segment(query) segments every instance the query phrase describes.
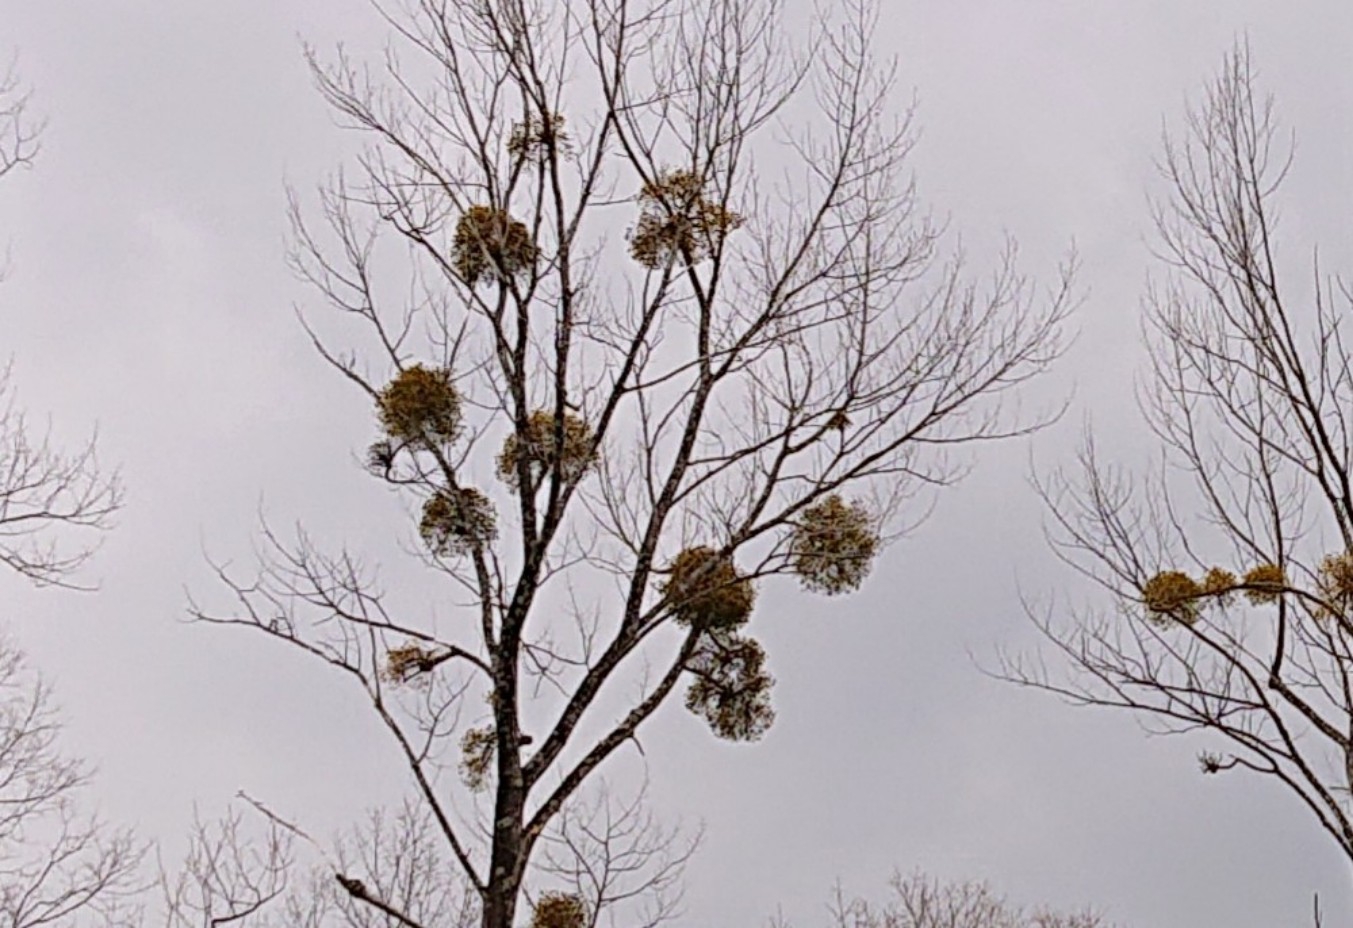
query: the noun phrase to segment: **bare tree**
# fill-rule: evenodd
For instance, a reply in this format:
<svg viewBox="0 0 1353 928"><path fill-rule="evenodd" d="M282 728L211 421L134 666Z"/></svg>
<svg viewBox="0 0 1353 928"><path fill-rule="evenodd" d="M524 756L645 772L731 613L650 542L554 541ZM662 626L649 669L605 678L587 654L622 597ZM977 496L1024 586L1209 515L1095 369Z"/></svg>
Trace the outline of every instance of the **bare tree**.
<svg viewBox="0 0 1353 928"><path fill-rule="evenodd" d="M57 745L60 728L48 686L25 666L23 655L13 644L0 638L0 922L11 928L75 925L94 918L108 924L117 924L119 907L136 888L135 876L143 852L126 831L110 830L95 817L80 813L77 802L90 778L86 766L61 754Z"/></svg>
<svg viewBox="0 0 1353 928"><path fill-rule="evenodd" d="M93 440L72 454L55 450L46 436L38 437L15 404L8 366L0 370L0 563L40 585L74 586L70 575L85 562L93 548L70 543L70 534L106 529L121 502L121 488L117 476L104 474L99 467ZM0 76L0 177L31 164L38 151L42 124L29 114L29 97L12 64Z"/></svg>
<svg viewBox="0 0 1353 928"><path fill-rule="evenodd" d="M1161 165L1172 193L1155 211L1161 258L1169 273L1146 296L1152 363L1142 405L1162 448L1160 471L1138 478L1100 458L1091 439L1081 455L1079 477L1056 475L1041 482L1054 542L1062 557L1109 592L1116 606L1108 612L1073 612L1069 622L1038 612L1036 622L1078 672L1065 681L1026 661L1007 664L1007 676L1086 704L1130 709L1160 732L1199 732L1203 773L1239 771L1271 778L1292 793L1353 862L1353 611L1353 430L1353 368L1342 330L1353 294L1313 262L1309 290L1287 284L1277 238L1275 197L1291 158L1275 123L1273 101L1257 93L1248 48L1238 45L1189 117L1183 140L1168 139Z"/></svg>
<svg viewBox="0 0 1353 928"><path fill-rule="evenodd" d="M724 739L757 740L773 721L766 653L746 631L759 585L783 574L829 596L859 587L882 545L923 520L928 492L961 476L956 446L1028 433L1048 418L1013 416L1002 400L1054 360L1069 303L1070 267L1044 302L1017 272L1011 247L985 288L969 281L960 256L941 257L939 230L920 212L906 162L913 143L911 112L891 109L894 67L875 65L869 48L877 10L864 0L825 10L802 52L785 37L779 0L410 0L375 6L396 38L379 68L309 55L318 89L343 122L371 142L357 167L321 191L319 220L294 198L295 270L367 338L365 350L336 349L328 323L305 320L319 351L374 406L380 435L369 451L369 470L412 502L428 565L443 574L455 617L445 629L391 606L375 574L347 549L328 554L303 533L291 541L266 529L264 567L256 579L220 574L237 598L235 611L192 607L201 620L250 626L326 662L363 689L391 734L442 837L479 900L484 928L510 928L526 878L562 874L531 866L552 822L686 680L685 705ZM596 916L568 879L533 904L539 928L585 925Z"/></svg>
<svg viewBox="0 0 1353 928"><path fill-rule="evenodd" d="M1101 916L1089 910L1066 914L1044 907L1029 910L1009 902L984 883L976 882L945 883L920 873L908 875L895 874L890 882L891 896L881 905L862 898L846 899L839 886L828 909L832 928L1111 928ZM781 917L772 921L773 928L790 928Z"/></svg>

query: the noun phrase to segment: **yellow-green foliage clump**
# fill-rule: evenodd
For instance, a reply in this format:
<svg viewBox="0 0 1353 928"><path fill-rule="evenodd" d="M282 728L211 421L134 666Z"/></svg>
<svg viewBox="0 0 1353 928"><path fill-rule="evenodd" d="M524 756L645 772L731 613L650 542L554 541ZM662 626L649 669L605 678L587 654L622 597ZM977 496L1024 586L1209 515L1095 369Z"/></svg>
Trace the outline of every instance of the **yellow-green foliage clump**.
<svg viewBox="0 0 1353 928"><path fill-rule="evenodd" d="M558 441L555 415L547 410L537 410L531 414L524 433L514 432L508 436L497 459L497 472L500 478L514 490L520 491L519 465L524 459L531 473L533 481L538 481L557 466L566 482L573 482L581 478L598 461L598 455L593 446L594 437L591 429L583 419L572 414L564 414L562 448Z"/></svg>
<svg viewBox="0 0 1353 928"><path fill-rule="evenodd" d="M687 691L685 703L687 709L705 719L717 737L737 741L755 741L762 737L774 721L775 715L770 702L770 691L775 680L765 671L765 652L755 640L727 632L705 633L692 657L687 661L686 669L696 677Z"/></svg>
<svg viewBox="0 0 1353 928"><path fill-rule="evenodd" d="M385 666L381 670L381 676L388 682L399 684L406 683L435 668L437 662L434 654L413 641L387 651Z"/></svg>
<svg viewBox="0 0 1353 928"><path fill-rule="evenodd" d="M1198 598L1204 594L1204 588L1191 577L1181 571L1163 571L1150 578L1141 589L1142 600L1147 610L1147 617L1158 624L1169 625L1172 621L1191 626L1198 618Z"/></svg>
<svg viewBox="0 0 1353 928"><path fill-rule="evenodd" d="M580 895L550 891L541 894L535 905L531 924L531 928L585 928L588 921L588 907Z"/></svg>
<svg viewBox="0 0 1353 928"><path fill-rule="evenodd" d="M1234 590L1238 582L1236 577L1232 572L1220 567L1211 567L1203 578L1201 585L1203 594L1211 598L1222 606L1230 605L1234 598Z"/></svg>
<svg viewBox="0 0 1353 928"><path fill-rule="evenodd" d="M378 413L382 427L391 438L404 442L421 441L436 443L449 443L459 434L462 418L462 403L458 392L453 385L450 371L442 368L430 368L416 364L402 370L377 396ZM371 465L383 464L386 457L393 461L393 450L384 446L379 449L373 446Z"/></svg>
<svg viewBox="0 0 1353 928"><path fill-rule="evenodd" d="M697 263L710 257L728 233L737 229L745 222L742 216L707 198L704 180L694 172L686 170L670 170L661 173L644 185L639 196L641 211L639 219L630 236L630 254L637 262L652 270L660 269L671 261L683 266Z"/></svg>
<svg viewBox="0 0 1353 928"><path fill-rule="evenodd" d="M481 205L472 207L463 214L457 224L452 252L452 264L456 272L468 285L473 286L483 279L501 279L518 275L534 268L539 256L539 250L525 224L512 218L503 210Z"/></svg>
<svg viewBox="0 0 1353 928"><path fill-rule="evenodd" d="M462 757L459 767L462 779L468 788L475 792L483 791L487 786L495 752L496 733L492 726L468 729L461 740L461 749Z"/></svg>
<svg viewBox="0 0 1353 928"><path fill-rule="evenodd" d="M419 528L421 536L434 554L444 557L463 555L492 542L497 536L496 518L493 506L483 493L472 487L438 491L425 502Z"/></svg>
<svg viewBox="0 0 1353 928"><path fill-rule="evenodd" d="M790 548L791 564L806 589L833 595L858 589L870 570L879 545L879 538L870 515L863 506L843 501L839 495L833 494L820 503L805 510L794 531Z"/></svg>
<svg viewBox="0 0 1353 928"><path fill-rule="evenodd" d="M534 114L528 114L523 122L513 124L507 145L507 150L511 155L530 160L542 160L552 148L563 155L572 151L572 142L564 128L565 120L562 114L548 114L544 119Z"/></svg>
<svg viewBox="0 0 1353 928"><path fill-rule="evenodd" d="M710 548L701 546L683 550L668 567L669 575L662 585L662 591L666 596L673 616L680 623L704 630L733 628L748 622L755 600L755 588L751 580L740 575L730 557L724 556Z"/></svg>
<svg viewBox="0 0 1353 928"><path fill-rule="evenodd" d="M1271 563L1258 565L1246 572L1243 578L1243 583L1247 588L1245 595L1250 602L1257 605L1276 602L1280 597L1286 585L1285 575L1281 567Z"/></svg>
<svg viewBox="0 0 1353 928"><path fill-rule="evenodd" d="M1353 551L1328 555L1322 561L1319 571L1319 585L1321 598L1323 602L1318 611L1321 618L1337 614L1346 614L1353 601Z"/></svg>

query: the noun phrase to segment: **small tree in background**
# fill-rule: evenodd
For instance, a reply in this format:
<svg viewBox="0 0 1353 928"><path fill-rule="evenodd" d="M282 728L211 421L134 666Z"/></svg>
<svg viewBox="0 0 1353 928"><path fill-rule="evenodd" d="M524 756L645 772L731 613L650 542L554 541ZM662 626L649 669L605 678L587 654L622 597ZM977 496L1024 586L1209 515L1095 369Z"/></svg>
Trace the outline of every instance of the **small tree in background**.
<svg viewBox="0 0 1353 928"><path fill-rule="evenodd" d="M1103 918L1089 909L1073 913L1056 911L1045 906L1029 909L1016 905L994 892L987 884L978 882L945 882L917 873L905 877L895 874L890 882L891 894L882 905L863 898L847 900L838 889L829 909L832 928L1112 928ZM790 928L782 919L772 921L773 928Z"/></svg>
<svg viewBox="0 0 1353 928"><path fill-rule="evenodd" d="M1009 678L1071 697L1079 704L1128 708L1167 732L1198 732L1206 747L1199 759L1203 773L1243 772L1272 779L1295 796L1353 862L1353 418L1353 357L1344 339L1351 299L1347 285L1328 278L1315 260L1309 290L1295 289L1285 273L1276 233L1275 198L1290 161L1275 124L1273 102L1258 94L1247 47L1233 50L1200 105L1190 111L1183 140L1167 140L1162 167L1171 195L1155 212L1161 258L1169 275L1149 290L1145 310L1154 335L1144 409L1164 451L1160 474L1137 479L1098 457L1092 440L1084 447L1078 479L1057 475L1041 484L1057 549L1064 559L1102 586L1115 601L1109 613L1080 612L1064 623L1036 616L1039 626L1078 673L1069 681L1056 680L1037 667L1012 660L1005 669Z"/></svg>
<svg viewBox="0 0 1353 928"><path fill-rule="evenodd" d="M752 633L758 588L782 574L829 595L857 589L886 540L919 523L926 506L906 503L959 477L956 446L1027 433L1041 422L1004 415L1001 398L1054 360L1068 303L1068 277L1039 305L1007 253L985 290L967 281L961 259L940 260L937 231L919 211L906 163L913 139L909 114L891 114L892 70L870 59L875 8L853 0L822 22L801 54L784 39L777 0L415 0L378 9L397 37L380 76L347 60L310 59L320 92L344 121L371 140L355 180L344 176L321 193L323 232L296 201L294 266L342 316L364 326L369 351L336 350L318 322L307 323L320 352L371 404L370 471L409 499L430 566L442 575L455 618L444 626L395 610L356 556L269 533L262 576L241 580L221 572L240 604L234 613L193 609L205 621L249 626L326 662L362 688L408 765L420 801L470 886L485 928L511 928L524 887L544 923L594 923L607 902L594 887L559 889L537 848L619 749L637 743L645 722L687 682L685 705L724 739L757 740L773 721L769 660ZM390 913L399 904L339 872L349 897Z"/></svg>

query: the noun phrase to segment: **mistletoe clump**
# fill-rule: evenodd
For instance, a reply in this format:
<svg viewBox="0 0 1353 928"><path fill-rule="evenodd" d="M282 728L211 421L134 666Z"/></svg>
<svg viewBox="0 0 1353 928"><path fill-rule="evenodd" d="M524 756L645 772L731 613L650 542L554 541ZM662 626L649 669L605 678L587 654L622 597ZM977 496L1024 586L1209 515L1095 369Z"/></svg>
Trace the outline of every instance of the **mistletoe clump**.
<svg viewBox="0 0 1353 928"><path fill-rule="evenodd" d="M436 667L437 660L435 655L414 642L410 642L404 645L391 649L387 652L385 665L381 671L381 676L389 682L397 684L407 683L422 674L428 673Z"/></svg>
<svg viewBox="0 0 1353 928"><path fill-rule="evenodd" d="M461 740L462 758L459 767L462 779L468 788L474 792L479 792L486 789L495 752L496 733L492 726L468 729Z"/></svg>
<svg viewBox="0 0 1353 928"><path fill-rule="evenodd" d="M1286 585L1284 570L1276 564L1266 563L1258 565L1247 571L1243 578L1243 584L1247 587L1246 598L1253 604L1258 605L1276 602L1280 597Z"/></svg>
<svg viewBox="0 0 1353 928"><path fill-rule="evenodd" d="M1336 610L1340 613L1345 612L1353 598L1353 551L1340 554L1330 554L1323 559L1319 571L1319 584L1321 597L1324 602L1320 610L1322 614L1333 614Z"/></svg>
<svg viewBox="0 0 1353 928"><path fill-rule="evenodd" d="M1141 590L1142 600L1147 609L1147 617L1158 624L1167 625L1176 622L1186 625L1191 625L1196 622L1199 614L1196 600L1205 593L1203 587L1191 577L1181 571L1160 572L1148 580Z"/></svg>
<svg viewBox="0 0 1353 928"><path fill-rule="evenodd" d="M553 146L554 150L566 154L573 149L568 133L564 131L565 120L562 114L554 113L541 118L535 114L527 114L523 122L513 124L507 145L508 152L517 157L533 160L542 160Z"/></svg>
<svg viewBox="0 0 1353 928"><path fill-rule="evenodd" d="M463 555L492 542L497 536L496 516L492 504L479 490L472 488L459 488L438 491L425 502L419 528L420 534L431 551L438 556L446 557Z"/></svg>
<svg viewBox="0 0 1353 928"><path fill-rule="evenodd" d="M452 263L456 272L468 285L473 286L486 277L502 278L511 277L530 270L534 267L539 256L539 250L525 224L510 217L506 211L483 205L472 207L463 214L457 224L452 252Z"/></svg>
<svg viewBox="0 0 1353 928"><path fill-rule="evenodd" d="M580 895L553 891L541 894L535 905L531 924L531 928L584 928L588 921L588 910L585 902Z"/></svg>
<svg viewBox="0 0 1353 928"><path fill-rule="evenodd" d="M520 491L519 466L524 458L534 482L557 466L564 480L570 483L580 479L598 460L592 430L582 418L566 412L563 423L562 446L558 441L558 431L554 414L546 410L537 410L530 415L525 432L515 432L508 436L497 459L497 474L513 490Z"/></svg>
<svg viewBox="0 0 1353 928"><path fill-rule="evenodd" d="M873 520L862 505L845 503L838 494L832 494L822 502L805 510L793 533L790 549L791 562L804 587L811 590L833 595L858 589L870 570L880 542Z"/></svg>
<svg viewBox="0 0 1353 928"><path fill-rule="evenodd" d="M452 382L451 372L443 368L429 368L417 363L403 370L377 394L377 406L381 425L390 437L402 442L421 441L444 444L453 440L459 433L462 417L461 397ZM387 467L393 463L394 446L379 442L371 450L371 465Z"/></svg>
<svg viewBox="0 0 1353 928"><path fill-rule="evenodd" d="M670 170L660 173L643 187L638 198L642 208L639 219L630 236L630 253L635 260L651 270L659 269L671 261L684 265L692 265L710 257L728 233L743 225L744 217L707 198L704 180L695 172L687 170Z"/></svg>
<svg viewBox="0 0 1353 928"><path fill-rule="evenodd" d="M696 677L687 691L685 703L687 709L705 719L717 737L735 741L755 741L762 737L774 721L775 714L770 702L770 691L775 680L765 671L765 652L754 639L741 637L734 633L714 631L704 635L691 658L686 662L686 670Z"/></svg>
<svg viewBox="0 0 1353 928"><path fill-rule="evenodd" d="M683 550L668 567L669 576L662 585L662 591L668 599L672 614L678 622L701 630L734 628L748 622L755 600L755 588L751 580L740 575L730 557L722 555L710 548L701 546Z"/></svg>

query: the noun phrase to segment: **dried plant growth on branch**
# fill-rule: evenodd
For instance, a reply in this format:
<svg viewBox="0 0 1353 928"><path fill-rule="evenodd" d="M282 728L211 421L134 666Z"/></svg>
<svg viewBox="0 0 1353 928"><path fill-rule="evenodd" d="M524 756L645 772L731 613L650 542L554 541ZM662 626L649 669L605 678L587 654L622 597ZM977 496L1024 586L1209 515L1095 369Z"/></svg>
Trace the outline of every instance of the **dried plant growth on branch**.
<svg viewBox="0 0 1353 928"><path fill-rule="evenodd" d="M668 601L668 607L675 621L699 630L726 629L742 625L749 621L755 600L755 588L751 580L741 576L729 556L720 554L709 547L694 547L682 551L667 568L669 575L660 586Z"/></svg>
<svg viewBox="0 0 1353 928"><path fill-rule="evenodd" d="M1018 661L1006 666L1008 676L1088 704L1121 707L1147 717L1162 730L1201 733L1203 772L1245 771L1281 783L1353 859L1353 618L1348 551L1353 550L1353 361L1341 333L1353 301L1317 271L1308 294L1288 279L1275 228L1276 197L1288 164L1271 102L1257 93L1247 48L1236 47L1188 120L1182 138L1168 139L1161 165L1170 196L1155 211L1160 253L1169 274L1146 295L1152 370L1143 410L1165 453L1160 473L1139 480L1104 462L1088 441L1077 477L1056 476L1042 481L1054 542L1064 559L1104 587L1117 607L1104 613L1072 611L1065 622L1041 615L1035 620L1077 673L1066 682ZM1141 602L1152 617L1169 621L1139 622Z"/></svg>
<svg viewBox="0 0 1353 928"><path fill-rule="evenodd" d="M839 495L833 494L818 504L805 510L794 530L791 548L794 569L805 587L814 591L834 595L858 589L870 571L880 540L870 515L862 505L845 503Z"/></svg>
<svg viewBox="0 0 1353 928"><path fill-rule="evenodd" d="M569 484L579 481L599 460L593 432L581 418L570 413L565 413L561 426L555 415L547 410L536 410L528 417L525 428L508 436L497 458L497 474L513 490L521 491L522 486L538 487L545 476L555 471Z"/></svg>
<svg viewBox="0 0 1353 928"><path fill-rule="evenodd" d="M425 537L446 598L424 613L396 607L358 556L268 534L261 577L222 576L237 597L235 611L196 610L204 620L247 625L322 660L363 689L482 906L483 928L511 928L549 830L579 790L640 740L661 705L683 702L721 737L758 738L773 718L765 653L747 634L756 587L811 573L822 588L840 592L862 581L866 562L925 516L929 493L961 475L963 444L1027 433L1047 419L1012 416L1003 401L1057 357L1070 280L1036 297L1007 252L986 286L971 283L960 256L944 259L937 230L918 207L907 158L914 140L909 112L893 109L893 67L874 63L870 46L876 10L863 0L836 4L802 52L785 39L777 0L471 0L454 4L414 0L387 13L397 41L385 83L341 54L329 65L310 57L320 90L342 119L370 139L360 172L324 190L314 213L295 197L293 265L338 315L367 333L361 348L339 347L325 315L306 317L317 347L344 377L378 400L423 357L460 398L458 430L401 419L371 447L370 472L423 508ZM494 508L496 532L465 529L459 502L471 486ZM464 756L458 749L488 703L492 718ZM869 500L868 527L851 504L828 504L830 498ZM406 678L420 686L390 686L392 653ZM456 773L463 756L473 762L468 785ZM592 921L599 901L584 893Z"/></svg>
<svg viewBox="0 0 1353 928"><path fill-rule="evenodd" d="M510 217L505 211L486 206L473 206L463 214L457 224L452 252L454 268L464 282L472 287L488 275L503 281L533 270L539 256L539 250L525 224ZM529 143L523 137L519 144L524 148Z"/></svg>

